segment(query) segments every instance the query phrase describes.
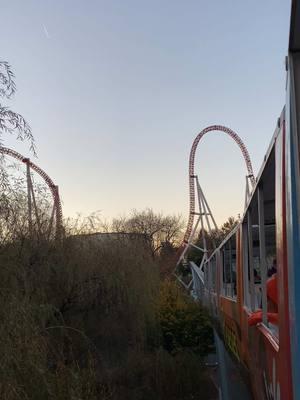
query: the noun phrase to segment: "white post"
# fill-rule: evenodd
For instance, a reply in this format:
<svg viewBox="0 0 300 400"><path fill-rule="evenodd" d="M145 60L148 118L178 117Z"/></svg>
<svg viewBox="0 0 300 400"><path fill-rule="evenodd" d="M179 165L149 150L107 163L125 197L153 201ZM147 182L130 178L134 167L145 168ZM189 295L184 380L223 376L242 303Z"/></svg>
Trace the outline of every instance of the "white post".
<svg viewBox="0 0 300 400"><path fill-rule="evenodd" d="M245 200L244 209L246 210L248 204L249 198L250 200L250 195L249 180L249 176L246 176L246 183L245 196Z"/></svg>

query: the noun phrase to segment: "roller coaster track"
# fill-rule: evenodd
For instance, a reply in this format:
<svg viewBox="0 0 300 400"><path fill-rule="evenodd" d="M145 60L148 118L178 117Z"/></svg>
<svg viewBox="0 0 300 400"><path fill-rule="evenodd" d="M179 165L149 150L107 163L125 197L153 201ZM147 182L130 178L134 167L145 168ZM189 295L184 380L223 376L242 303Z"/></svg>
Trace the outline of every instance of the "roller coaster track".
<svg viewBox="0 0 300 400"><path fill-rule="evenodd" d="M184 238L182 246L185 246L188 242L192 232L194 222L195 210L195 175L194 170L195 156L198 145L203 136L209 132L213 131L217 131L224 132L234 140L239 147L242 153L246 166L248 174L252 187L254 187L255 183L255 179L253 174L253 170L251 160L247 149L245 145L241 139L234 131L227 127L220 125L212 125L202 130L196 137L194 141L190 152L189 165L189 186L190 204L189 217L187 227Z"/></svg>
<svg viewBox="0 0 300 400"><path fill-rule="evenodd" d="M57 238L60 235L62 226L62 208L58 188L54 183L47 173L29 159L14 150L4 147L0 147L0 154L9 156L13 158L26 164L28 170L27 177L27 184L31 186L31 191L33 191L30 175L30 169L36 172L44 181L48 187L52 195L53 201L53 217L55 213L56 225L56 230L55 234Z"/></svg>

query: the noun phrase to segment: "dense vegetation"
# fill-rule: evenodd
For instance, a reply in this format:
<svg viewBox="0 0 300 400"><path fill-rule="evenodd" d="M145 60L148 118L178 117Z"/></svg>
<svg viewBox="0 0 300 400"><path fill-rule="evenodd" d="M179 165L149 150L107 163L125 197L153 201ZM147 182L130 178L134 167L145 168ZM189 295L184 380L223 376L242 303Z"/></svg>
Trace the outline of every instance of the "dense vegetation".
<svg viewBox="0 0 300 400"><path fill-rule="evenodd" d="M95 236L67 236L59 243L43 240L31 241L24 235L18 239L2 246L0 252L0 309L1 327L0 396L4 399L180 399L189 398L203 387L205 380L200 359L211 350L212 339L209 321L200 306L191 300L170 280L160 281L158 264L144 242L137 237L129 240L125 237L100 239Z"/></svg>
<svg viewBox="0 0 300 400"><path fill-rule="evenodd" d="M66 222L61 240L56 240L47 234L51 208L45 188L35 184L37 218L33 222L33 230L29 230L25 177L1 159L0 170L1 179L0 214L0 355L0 398L4 400L68 400L158 400L211 399L214 393L202 362L204 356L212 350L212 333L209 320L200 306L184 293L170 277L182 222L179 217L156 214L150 209L140 212L134 210L128 218L113 221L111 226L101 227L102 234L92 234L99 230L94 217L80 223ZM15 133L20 140L28 139L33 152L35 148L29 125L20 115L0 105L0 141L4 132ZM8 64L0 61L0 97L9 98L15 93L14 76ZM106 234L113 229L114 235Z"/></svg>

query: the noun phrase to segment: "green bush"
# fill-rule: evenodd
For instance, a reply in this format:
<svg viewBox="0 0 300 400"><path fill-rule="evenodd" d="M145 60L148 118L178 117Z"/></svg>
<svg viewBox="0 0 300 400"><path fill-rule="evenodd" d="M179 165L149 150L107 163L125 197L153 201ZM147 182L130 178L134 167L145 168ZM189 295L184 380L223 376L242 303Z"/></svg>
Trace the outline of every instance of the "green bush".
<svg viewBox="0 0 300 400"><path fill-rule="evenodd" d="M213 333L210 321L204 309L190 297L183 293L176 283L170 281L166 281L161 285L159 308L159 318L161 330L163 347L172 354L177 353L183 350L188 350L202 357L213 351Z"/></svg>

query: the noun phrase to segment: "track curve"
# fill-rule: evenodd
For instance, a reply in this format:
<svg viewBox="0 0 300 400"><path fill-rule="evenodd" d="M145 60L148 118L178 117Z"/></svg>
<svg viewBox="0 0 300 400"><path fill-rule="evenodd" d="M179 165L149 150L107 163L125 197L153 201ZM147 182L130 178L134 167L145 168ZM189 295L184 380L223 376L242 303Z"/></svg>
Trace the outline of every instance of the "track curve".
<svg viewBox="0 0 300 400"><path fill-rule="evenodd" d="M194 168L195 156L198 145L203 136L209 132L214 131L219 131L225 133L231 137L235 141L239 147L242 153L251 182L253 188L255 184L255 180L251 161L250 156L247 149L245 145L241 139L234 131L227 127L220 125L212 125L202 130L196 137L194 141L190 152L189 163L189 184L190 206L189 217L186 231L184 237L183 241L183 245L187 243L190 237L192 230L194 221L195 207L195 193Z"/></svg>
<svg viewBox="0 0 300 400"><path fill-rule="evenodd" d="M47 173L29 159L14 150L4 147L0 147L0 154L7 155L26 164L29 164L30 168L32 168L45 182L49 188L51 192L53 199L55 209L57 233L59 233L59 231L62 226L62 208L58 188L54 183Z"/></svg>

